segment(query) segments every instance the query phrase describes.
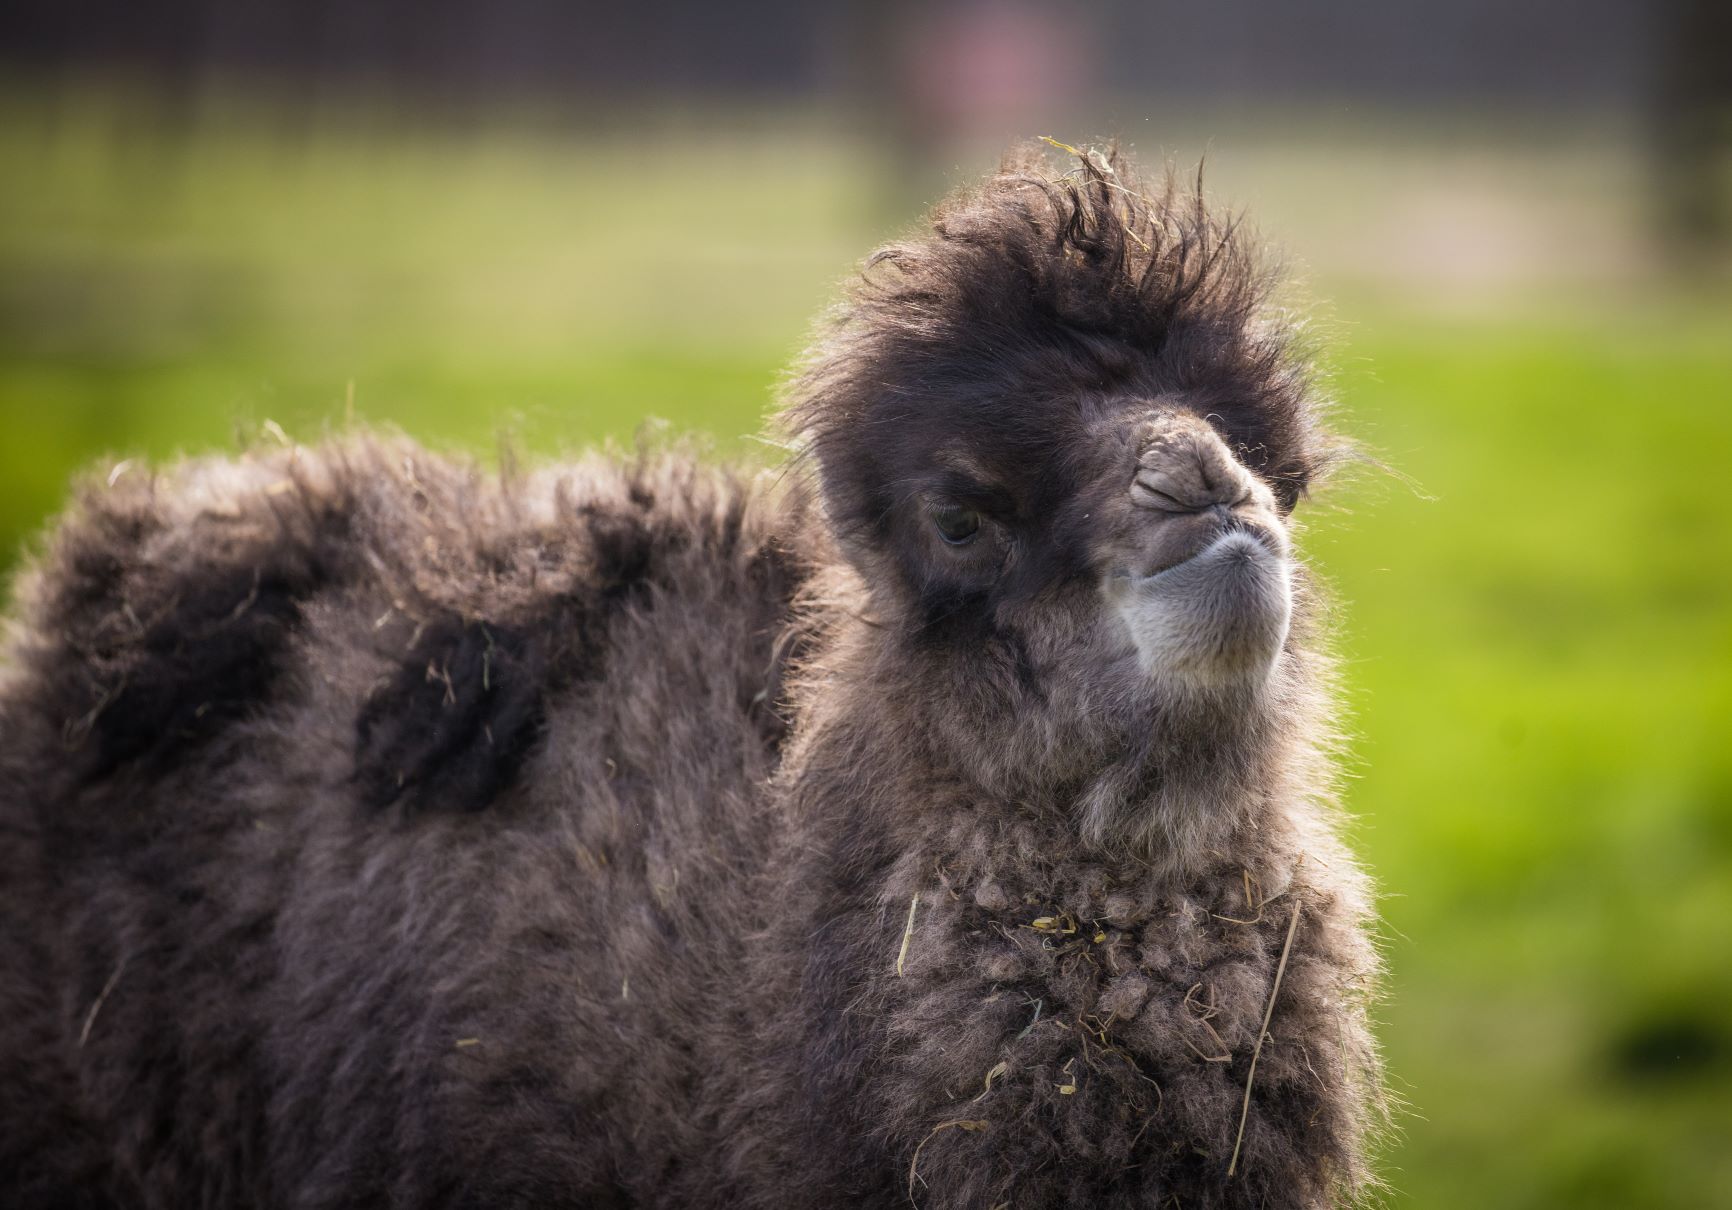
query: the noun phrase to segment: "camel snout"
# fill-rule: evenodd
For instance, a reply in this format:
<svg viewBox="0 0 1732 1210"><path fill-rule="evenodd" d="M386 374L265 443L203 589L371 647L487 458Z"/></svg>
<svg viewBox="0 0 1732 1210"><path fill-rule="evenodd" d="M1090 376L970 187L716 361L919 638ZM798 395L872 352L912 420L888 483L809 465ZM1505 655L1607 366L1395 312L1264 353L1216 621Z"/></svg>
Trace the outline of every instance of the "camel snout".
<svg viewBox="0 0 1732 1210"><path fill-rule="evenodd" d="M1165 513L1196 513L1211 509L1231 510L1257 503L1257 481L1234 457L1220 438L1207 423L1187 415L1163 417L1146 423L1137 444L1138 454L1130 488L1135 505Z"/></svg>

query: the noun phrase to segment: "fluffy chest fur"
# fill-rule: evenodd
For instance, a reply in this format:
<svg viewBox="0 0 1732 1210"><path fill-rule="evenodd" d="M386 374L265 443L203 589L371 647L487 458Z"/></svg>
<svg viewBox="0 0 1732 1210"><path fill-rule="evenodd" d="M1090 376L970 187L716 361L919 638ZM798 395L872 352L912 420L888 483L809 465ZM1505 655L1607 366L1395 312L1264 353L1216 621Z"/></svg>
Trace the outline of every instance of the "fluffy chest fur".
<svg viewBox="0 0 1732 1210"><path fill-rule="evenodd" d="M861 1163L815 1179L818 1200L892 1172L917 1205L1153 1205L1174 1197L1183 1205L1323 1204L1360 1177L1359 1141L1368 1125L1377 1062L1360 1024L1377 962L1360 929L1366 906L1358 879L1329 871L1343 856L1303 803L1280 804L1185 880L1129 855L1077 851L1073 820L1064 813L988 798L949 781L894 791L921 804L919 818L883 831L870 823L888 814L829 801L822 826L795 825L796 834L837 838L809 854L789 883L824 888L772 947L805 943L799 978L779 983L791 1001L776 1018L821 1062L800 1077L802 1092L820 1111L796 1146L834 1149L841 1138L873 1140ZM1251 1061L1265 1013L1271 1021L1252 1080Z"/></svg>

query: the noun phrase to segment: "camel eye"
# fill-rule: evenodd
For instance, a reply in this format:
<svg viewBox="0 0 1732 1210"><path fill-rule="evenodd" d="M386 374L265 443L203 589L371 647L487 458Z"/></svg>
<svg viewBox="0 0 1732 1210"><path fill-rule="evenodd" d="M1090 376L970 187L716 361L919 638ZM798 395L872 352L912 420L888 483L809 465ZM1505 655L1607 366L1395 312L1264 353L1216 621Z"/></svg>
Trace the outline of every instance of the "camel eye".
<svg viewBox="0 0 1732 1210"><path fill-rule="evenodd" d="M957 506L940 506L933 509L931 514L936 528L945 542L954 545L962 545L971 541L980 529L980 517L977 511Z"/></svg>

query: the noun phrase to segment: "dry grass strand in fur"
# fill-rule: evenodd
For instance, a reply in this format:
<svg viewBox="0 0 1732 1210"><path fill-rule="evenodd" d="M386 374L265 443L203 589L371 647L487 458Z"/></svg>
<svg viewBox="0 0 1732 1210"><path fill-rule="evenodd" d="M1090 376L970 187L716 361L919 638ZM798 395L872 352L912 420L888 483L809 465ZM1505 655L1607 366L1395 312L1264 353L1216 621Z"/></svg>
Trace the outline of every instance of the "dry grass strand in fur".
<svg viewBox="0 0 1732 1210"><path fill-rule="evenodd" d="M1235 1175L1250 1105L1251 1093L1257 1065L1272 1016L1303 905L1296 898L1291 919L1271 989L1268 1002L1254 1047L1247 1075L1243 1102L1232 1154L1227 1173L1230 1178Z"/></svg>

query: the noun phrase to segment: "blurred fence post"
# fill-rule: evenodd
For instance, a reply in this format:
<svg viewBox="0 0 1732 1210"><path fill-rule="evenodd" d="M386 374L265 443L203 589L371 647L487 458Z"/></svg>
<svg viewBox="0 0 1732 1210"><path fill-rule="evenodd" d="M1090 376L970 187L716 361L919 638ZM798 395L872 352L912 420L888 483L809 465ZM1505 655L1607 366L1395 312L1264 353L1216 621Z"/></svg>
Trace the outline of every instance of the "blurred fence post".
<svg viewBox="0 0 1732 1210"><path fill-rule="evenodd" d="M1656 200L1660 232L1677 269L1694 274L1715 268L1732 243L1732 193L1727 180L1732 171L1732 5L1725 0L1669 0L1662 13L1652 110Z"/></svg>

